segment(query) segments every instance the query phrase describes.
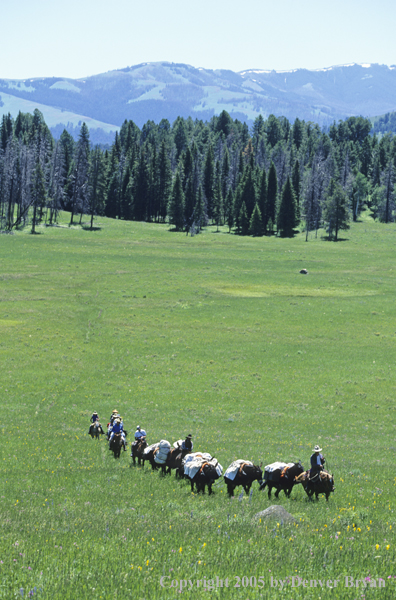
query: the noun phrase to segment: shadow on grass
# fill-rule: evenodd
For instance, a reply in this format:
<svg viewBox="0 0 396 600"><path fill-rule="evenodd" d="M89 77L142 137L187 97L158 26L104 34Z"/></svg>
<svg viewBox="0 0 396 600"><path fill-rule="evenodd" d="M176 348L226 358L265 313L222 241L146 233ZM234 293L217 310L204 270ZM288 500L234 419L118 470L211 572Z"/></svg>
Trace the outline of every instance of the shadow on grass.
<svg viewBox="0 0 396 600"><path fill-rule="evenodd" d="M334 242L336 243L341 242L345 242L349 241L349 238L340 238L339 236L337 240L336 240L332 237L326 236L324 236L322 237L323 241L330 242Z"/></svg>
<svg viewBox="0 0 396 600"><path fill-rule="evenodd" d="M94 226L91 228L90 226L86 225L82 225L82 229L85 231L101 231L102 228L98 226Z"/></svg>

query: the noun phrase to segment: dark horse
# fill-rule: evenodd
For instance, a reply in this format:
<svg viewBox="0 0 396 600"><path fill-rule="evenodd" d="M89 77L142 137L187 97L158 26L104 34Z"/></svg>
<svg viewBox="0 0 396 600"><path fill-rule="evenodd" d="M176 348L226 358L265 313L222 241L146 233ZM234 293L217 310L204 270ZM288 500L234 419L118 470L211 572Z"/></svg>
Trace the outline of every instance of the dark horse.
<svg viewBox="0 0 396 600"><path fill-rule="evenodd" d="M310 500L315 493L316 500L318 500L318 494L325 494L326 498L326 501L328 501L330 493L335 491L334 479L333 475L325 471L319 472L317 478L316 476L313 480L309 478L309 470L301 474L296 478L295 483L297 484L301 483L303 485L304 489L307 494Z"/></svg>
<svg viewBox="0 0 396 600"><path fill-rule="evenodd" d="M204 495L206 486L208 487L209 496L213 493L212 490L212 486L215 480L219 479L220 475L217 473L216 469L217 461L215 466L212 461L210 462L204 462L198 471L192 479L190 478L191 487L191 491L194 492L194 484L195 484L197 493L202 492Z"/></svg>
<svg viewBox="0 0 396 600"><path fill-rule="evenodd" d="M99 440L101 434L104 434L101 424L96 421L96 422L90 425L89 432L88 432L92 439L95 438Z"/></svg>
<svg viewBox="0 0 396 600"><path fill-rule="evenodd" d="M145 439L143 440L139 440L136 442L132 444L132 446L131 451L132 449L131 455L133 460L133 464L136 464L136 457L138 460L138 464L140 465L142 464L143 454L144 449L147 447L147 443ZM144 459L143 461L143 466L144 464Z"/></svg>
<svg viewBox="0 0 396 600"><path fill-rule="evenodd" d="M233 481L225 476L224 480L227 486L227 491L229 496L233 497L235 488L241 485L246 493L248 495L253 482L256 480L260 482L262 479L262 471L259 466L242 463Z"/></svg>
<svg viewBox="0 0 396 600"><path fill-rule="evenodd" d="M123 442L122 438L121 433L115 433L111 441L110 442L110 449L114 454L114 458L120 458L120 456L121 450L123 446Z"/></svg>
<svg viewBox="0 0 396 600"><path fill-rule="evenodd" d="M158 443L154 444L151 445L151 450L150 448L149 452L144 452L141 458L143 462L143 467L145 463L145 461L149 461L153 470L155 470L160 466L155 462L154 457L155 455L158 450L159 445L159 441Z"/></svg>
<svg viewBox="0 0 396 600"><path fill-rule="evenodd" d="M290 496L292 489L296 482L294 479L304 472L301 461L294 463L293 466L284 468L281 473L278 481L270 480L267 479L262 482L260 486L260 490L264 490L267 485L268 487L268 498L272 497L271 496L272 488L276 488L275 497L278 498L280 491L284 491L287 497L291 497Z"/></svg>
<svg viewBox="0 0 396 600"><path fill-rule="evenodd" d="M178 447L176 448L172 448L169 453L165 464L161 466L163 474L171 474L171 469L176 469L176 477L179 476L181 467L182 467L182 462L185 456L191 452L189 449L182 450Z"/></svg>

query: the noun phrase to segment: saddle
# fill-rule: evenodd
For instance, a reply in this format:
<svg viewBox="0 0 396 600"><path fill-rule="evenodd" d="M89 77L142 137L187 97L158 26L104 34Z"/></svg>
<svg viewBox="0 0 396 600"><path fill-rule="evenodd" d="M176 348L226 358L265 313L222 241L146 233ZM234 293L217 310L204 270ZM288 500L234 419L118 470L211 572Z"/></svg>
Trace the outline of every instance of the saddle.
<svg viewBox="0 0 396 600"><path fill-rule="evenodd" d="M308 481L312 483L317 483L319 482L321 478L320 477L320 473L321 472L317 471L311 476L311 469L309 472Z"/></svg>

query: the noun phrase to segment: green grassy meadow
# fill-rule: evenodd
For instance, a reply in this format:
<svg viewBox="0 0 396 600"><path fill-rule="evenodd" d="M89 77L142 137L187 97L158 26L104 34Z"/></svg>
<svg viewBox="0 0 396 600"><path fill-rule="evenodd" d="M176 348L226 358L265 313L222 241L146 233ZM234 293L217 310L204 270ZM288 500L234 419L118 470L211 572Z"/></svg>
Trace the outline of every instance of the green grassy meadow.
<svg viewBox="0 0 396 600"><path fill-rule="evenodd" d="M293 600L304 598L394 598L396 594L395 406L396 282L396 227L364 219L344 235L344 241L333 243L300 234L293 239L237 237L211 228L192 238L162 225L97 219L98 231L67 227L67 214L61 227L39 228L40 236L26 231L0 236L0 396L1 400L0 509L0 598L31 598L49 600L205 598L282 598ZM103 439L98 443L87 435L90 416L95 409L105 424L114 408L120 411L131 441L137 423L147 430L149 444L165 438L172 442L192 432L195 450L209 451L226 468L236 457L266 463L301 459L307 469L313 446L320 443L337 486L329 501L309 502L301 486L295 487L289 500L283 495L270 501L254 482L252 498L228 499L223 481L216 482L213 497L192 494L188 483L131 465L128 451L116 462ZM279 503L298 521L292 526L252 521L253 514ZM345 587L344 577L385 579L385 589ZM309 580L341 580L336 588L309 588ZM291 587L291 576L308 580L308 587ZM229 587L213 587L209 580L229 578ZM288 579L283 588L271 586L271 579ZM180 580L191 580L194 589L180 589ZM255 587L255 578L263 577L263 588ZM310 275L298 273L305 266Z"/></svg>

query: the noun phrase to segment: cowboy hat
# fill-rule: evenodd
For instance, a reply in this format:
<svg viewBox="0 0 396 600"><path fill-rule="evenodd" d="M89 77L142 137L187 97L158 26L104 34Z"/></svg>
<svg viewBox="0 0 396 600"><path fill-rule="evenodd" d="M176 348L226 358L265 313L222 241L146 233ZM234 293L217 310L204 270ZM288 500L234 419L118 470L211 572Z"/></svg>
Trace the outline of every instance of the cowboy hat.
<svg viewBox="0 0 396 600"><path fill-rule="evenodd" d="M114 414L118 413L118 410L114 410L113 409L112 414Z"/></svg>
<svg viewBox="0 0 396 600"><path fill-rule="evenodd" d="M137 425L136 428L138 430L142 429L141 428L140 425Z"/></svg>
<svg viewBox="0 0 396 600"><path fill-rule="evenodd" d="M315 445L313 452L321 452L322 450L319 445Z"/></svg>
<svg viewBox="0 0 396 600"><path fill-rule="evenodd" d="M192 437L191 433L190 435L189 433L186 437L191 439Z"/></svg>

